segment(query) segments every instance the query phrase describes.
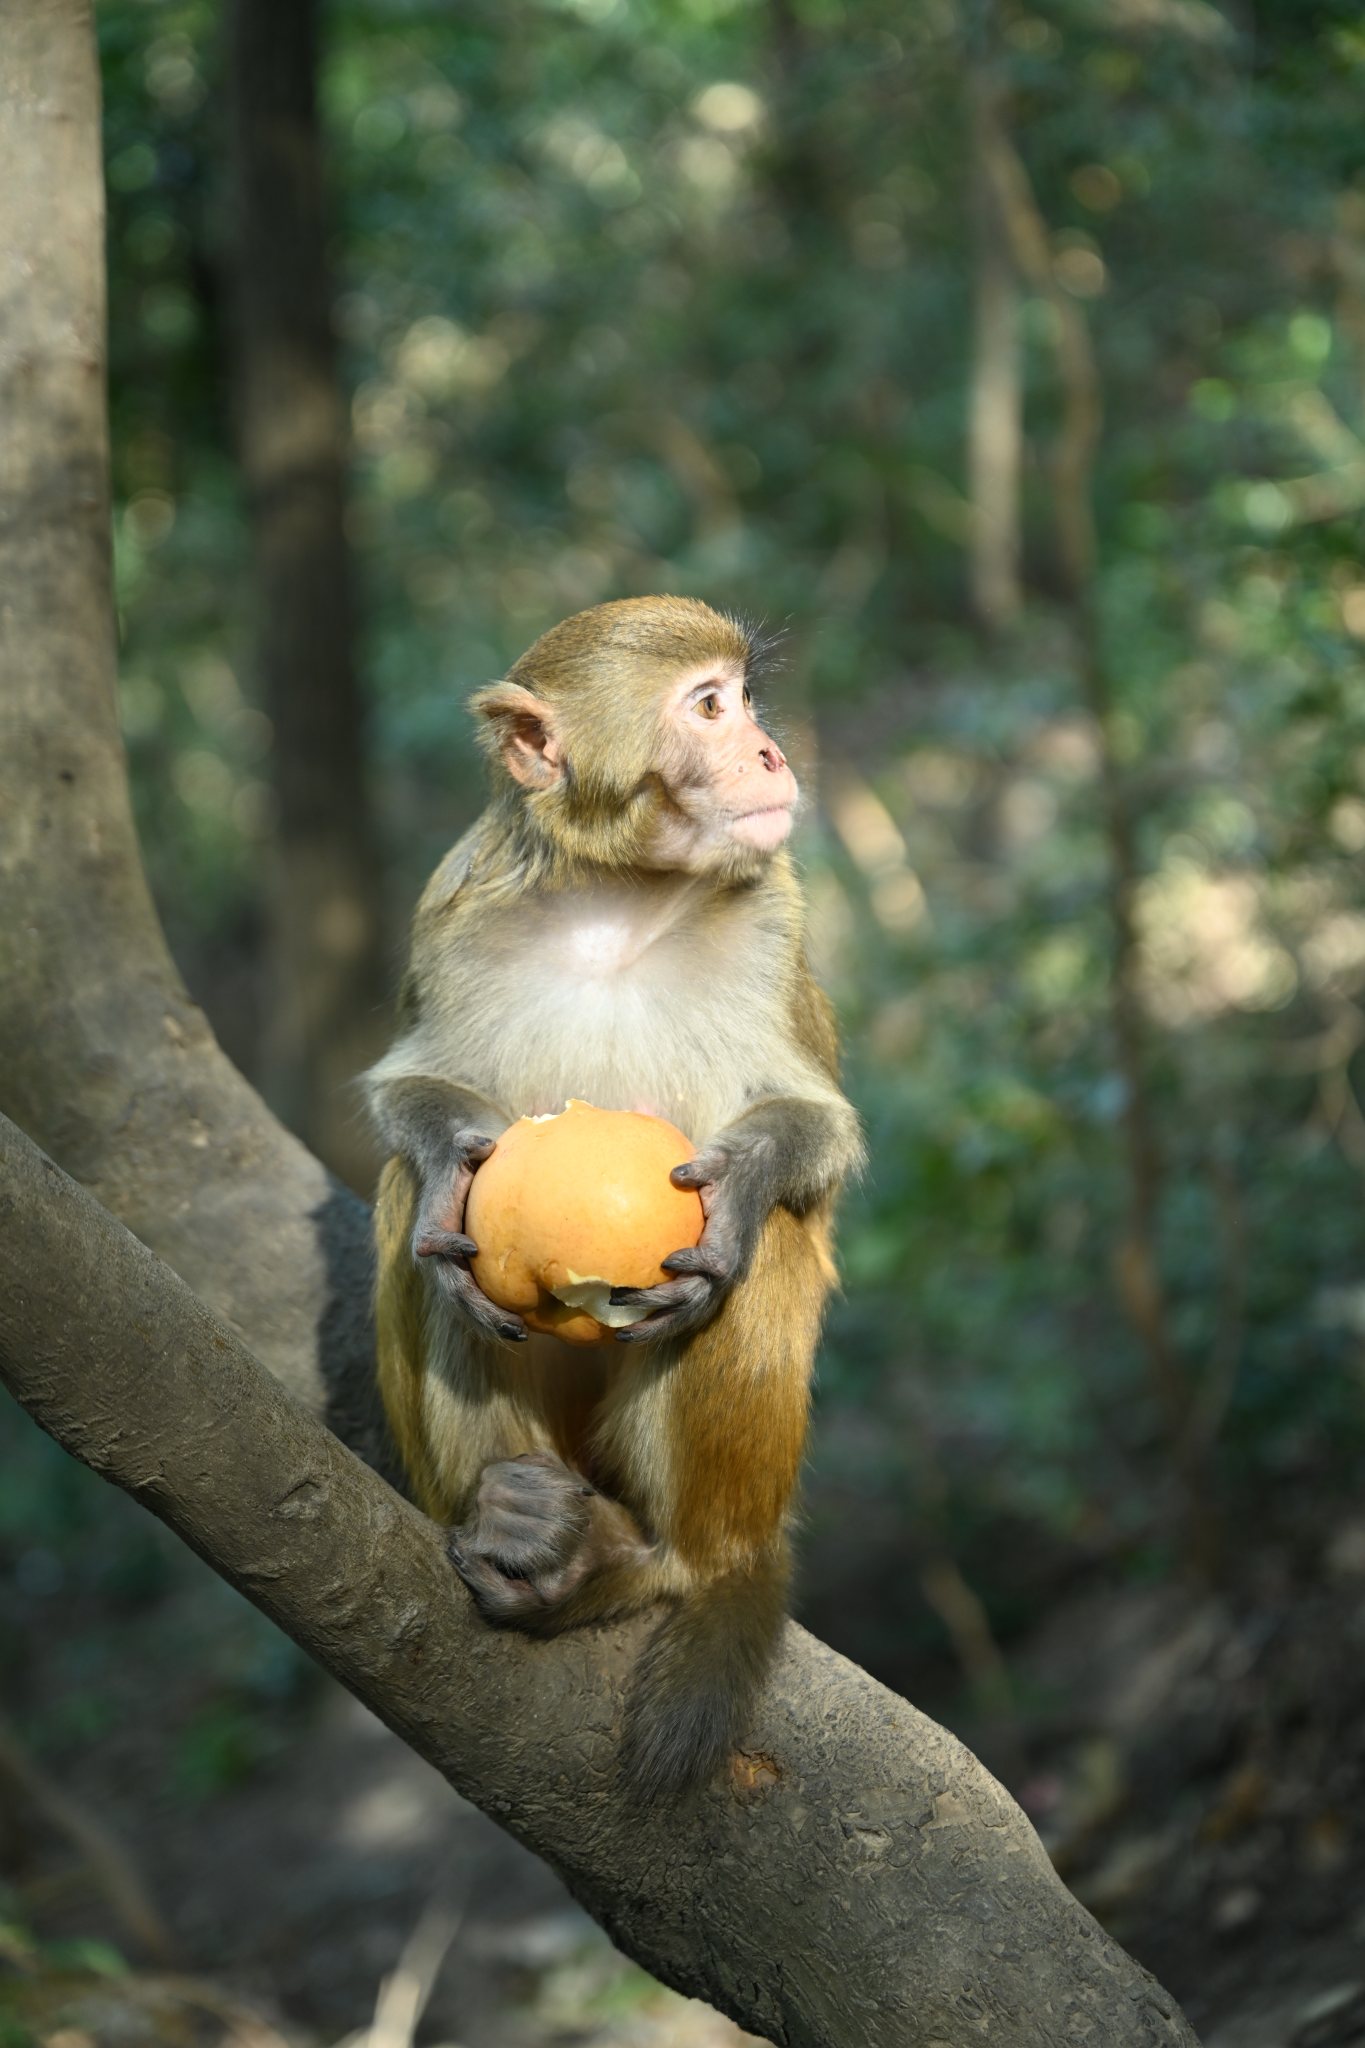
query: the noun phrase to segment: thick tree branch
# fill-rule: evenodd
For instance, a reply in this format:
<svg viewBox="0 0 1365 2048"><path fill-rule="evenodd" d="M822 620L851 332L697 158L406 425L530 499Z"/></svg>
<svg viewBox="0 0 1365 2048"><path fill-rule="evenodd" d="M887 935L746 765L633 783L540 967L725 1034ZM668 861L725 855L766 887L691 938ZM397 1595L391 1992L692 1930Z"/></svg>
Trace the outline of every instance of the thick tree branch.
<svg viewBox="0 0 1365 2048"><path fill-rule="evenodd" d="M98 82L88 0L31 0L7 11L0 41L0 860L0 1105L177 1268L227 1321L236 1322L265 1363L371 1456L384 1441L373 1398L367 1311L370 1255L366 1211L276 1122L222 1054L170 961L141 870L117 718L105 393L104 229Z"/></svg>
<svg viewBox="0 0 1365 2048"><path fill-rule="evenodd" d="M0 1378L60 1443L147 1505L466 1793L552 1863L623 1948L664 1980L706 1997L748 2027L792 2048L945 2048L990 2034L1016 2048L1086 2039L1112 2048L1193 2041L1171 2000L1109 1941L1066 1891L1024 1817L986 1771L946 1732L794 1627L753 1735L754 1752L738 1759L728 1781L680 1809L631 1810L616 1790L615 1755L626 1676L642 1636L638 1625L546 1644L494 1633L478 1619L444 1559L439 1533L291 1399L172 1273L10 1125L0 1119Z"/></svg>

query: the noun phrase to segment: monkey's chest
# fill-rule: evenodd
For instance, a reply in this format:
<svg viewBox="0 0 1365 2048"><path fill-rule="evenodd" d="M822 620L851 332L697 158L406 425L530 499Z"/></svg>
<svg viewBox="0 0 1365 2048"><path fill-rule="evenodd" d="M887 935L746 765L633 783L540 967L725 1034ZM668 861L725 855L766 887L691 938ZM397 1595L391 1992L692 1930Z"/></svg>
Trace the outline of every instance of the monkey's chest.
<svg viewBox="0 0 1365 2048"><path fill-rule="evenodd" d="M479 1034L489 1046L489 1071L483 1078L494 1098L518 1115L556 1111L573 1095L603 1107L645 1110L666 1116L698 1141L738 1114L759 1087L781 1085L777 1074L756 1081L756 1066L787 1041L778 998L780 975L761 941L744 949L725 944L727 933L670 929L654 934L622 905L590 905L551 928L532 929L513 957L490 960L480 978L479 1006L500 1019L496 1032Z"/></svg>

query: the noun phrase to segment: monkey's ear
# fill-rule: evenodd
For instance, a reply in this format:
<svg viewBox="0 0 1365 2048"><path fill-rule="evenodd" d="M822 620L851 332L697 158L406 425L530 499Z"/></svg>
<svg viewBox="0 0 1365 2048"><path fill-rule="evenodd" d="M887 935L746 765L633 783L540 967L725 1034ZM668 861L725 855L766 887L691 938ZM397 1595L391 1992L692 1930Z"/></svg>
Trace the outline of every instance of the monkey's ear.
<svg viewBox="0 0 1365 2048"><path fill-rule="evenodd" d="M546 790L556 785L563 775L563 750L553 707L520 685L503 682L478 692L471 700L471 708L487 720L492 746L516 781L533 790Z"/></svg>

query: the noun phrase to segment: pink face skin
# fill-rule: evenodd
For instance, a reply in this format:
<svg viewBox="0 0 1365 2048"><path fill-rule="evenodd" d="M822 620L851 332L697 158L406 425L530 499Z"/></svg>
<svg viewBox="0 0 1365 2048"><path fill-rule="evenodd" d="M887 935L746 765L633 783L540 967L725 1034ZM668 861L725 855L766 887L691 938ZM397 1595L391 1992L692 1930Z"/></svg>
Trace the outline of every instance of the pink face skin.
<svg viewBox="0 0 1365 2048"><path fill-rule="evenodd" d="M730 844L769 854L786 841L799 788L781 750L753 717L749 690L739 669L710 665L680 680L670 695L665 714L694 768L686 785L673 794L683 816L666 826L655 852L660 864L688 869L707 865L706 856Z"/></svg>
<svg viewBox="0 0 1365 2048"><path fill-rule="evenodd" d="M680 676L665 698L659 763L668 794L666 812L649 841L644 864L660 869L699 874L731 867L735 856L773 854L788 837L799 790L781 750L753 717L749 689L739 665L711 663ZM563 746L553 708L520 686L506 685L497 709L504 717L503 758L513 778L531 791L548 791L559 783L565 770Z"/></svg>

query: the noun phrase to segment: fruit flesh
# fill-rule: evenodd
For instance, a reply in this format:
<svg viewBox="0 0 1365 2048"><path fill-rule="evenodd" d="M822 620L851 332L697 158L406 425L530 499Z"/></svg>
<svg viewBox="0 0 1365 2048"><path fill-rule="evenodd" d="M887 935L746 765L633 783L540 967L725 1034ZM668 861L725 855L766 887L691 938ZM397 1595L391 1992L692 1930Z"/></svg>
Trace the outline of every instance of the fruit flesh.
<svg viewBox="0 0 1365 2048"><path fill-rule="evenodd" d="M605 1111L574 1099L556 1116L520 1119L503 1133L492 1156L474 1175L466 1208L466 1227L480 1248L470 1265L475 1280L491 1300L520 1314L530 1328L578 1344L593 1343L640 1317L640 1311L610 1306L611 1287L652 1287L670 1278L659 1262L671 1252L698 1241L705 1221L696 1192L672 1187L669 1170L694 1155L686 1136L663 1119L625 1111Z"/></svg>

